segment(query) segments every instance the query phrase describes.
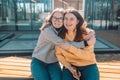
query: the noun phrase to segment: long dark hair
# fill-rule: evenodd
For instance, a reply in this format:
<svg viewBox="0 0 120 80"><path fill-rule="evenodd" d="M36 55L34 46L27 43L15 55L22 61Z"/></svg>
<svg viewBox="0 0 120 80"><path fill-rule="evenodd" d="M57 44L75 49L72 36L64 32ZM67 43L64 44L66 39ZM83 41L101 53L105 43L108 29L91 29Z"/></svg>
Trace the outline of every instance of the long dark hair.
<svg viewBox="0 0 120 80"><path fill-rule="evenodd" d="M76 19L77 18L79 22L76 26L76 34L74 40L74 41L78 42L83 40L82 33L82 28L81 30L82 26L83 22L84 24L84 20L80 13L75 9L73 8L68 8L70 9L66 9L64 17L67 13L72 13L75 17L76 15ZM65 39L65 36L67 32L67 29L64 27L61 32L60 31L58 35L62 38Z"/></svg>

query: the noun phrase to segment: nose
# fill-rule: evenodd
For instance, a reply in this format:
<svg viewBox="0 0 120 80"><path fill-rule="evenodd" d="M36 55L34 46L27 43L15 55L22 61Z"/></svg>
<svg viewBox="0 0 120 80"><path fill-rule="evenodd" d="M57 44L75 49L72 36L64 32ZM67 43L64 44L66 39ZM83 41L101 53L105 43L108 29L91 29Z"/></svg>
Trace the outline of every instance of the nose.
<svg viewBox="0 0 120 80"><path fill-rule="evenodd" d="M68 20L65 20L66 25L67 24L70 24L70 20L66 19Z"/></svg>

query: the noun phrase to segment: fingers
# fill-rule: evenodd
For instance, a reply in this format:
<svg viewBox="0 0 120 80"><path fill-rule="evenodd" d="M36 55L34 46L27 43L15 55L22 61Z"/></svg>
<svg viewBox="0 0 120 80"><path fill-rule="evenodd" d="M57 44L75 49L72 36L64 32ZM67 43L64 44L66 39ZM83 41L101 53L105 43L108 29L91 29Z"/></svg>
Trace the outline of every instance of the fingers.
<svg viewBox="0 0 120 80"><path fill-rule="evenodd" d="M74 78L79 79L81 75L82 74L78 71L80 70L76 70L73 75Z"/></svg>
<svg viewBox="0 0 120 80"><path fill-rule="evenodd" d="M90 39L91 35L87 34L89 35L83 35L83 39L86 41Z"/></svg>
<svg viewBox="0 0 120 80"><path fill-rule="evenodd" d="M75 68L76 67L72 67L69 69L72 74L74 78L79 79L81 75L80 71Z"/></svg>

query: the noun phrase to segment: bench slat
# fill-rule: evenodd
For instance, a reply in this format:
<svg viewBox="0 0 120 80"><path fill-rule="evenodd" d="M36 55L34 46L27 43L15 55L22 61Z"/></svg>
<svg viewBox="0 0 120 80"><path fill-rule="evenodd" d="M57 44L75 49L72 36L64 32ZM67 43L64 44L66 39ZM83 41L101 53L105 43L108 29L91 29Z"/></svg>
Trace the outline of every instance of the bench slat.
<svg viewBox="0 0 120 80"><path fill-rule="evenodd" d="M120 70L120 66L116 66L108 65L98 65L99 68L107 68L112 69L116 69Z"/></svg>
<svg viewBox="0 0 120 80"><path fill-rule="evenodd" d="M104 72L113 73L119 73L120 75L120 66L114 66L116 65L112 66L114 65L108 65L100 64L102 65L98 64L98 69L99 67L100 72Z"/></svg>
<svg viewBox="0 0 120 80"><path fill-rule="evenodd" d="M101 62L103 63L100 62L96 64L101 65L111 65L116 66L120 66L120 63L118 61L117 63L111 62L113 63L109 62Z"/></svg>
<svg viewBox="0 0 120 80"><path fill-rule="evenodd" d="M23 62L19 63L15 62L17 63L11 62L0 62L0 65L6 65L10 66L8 65L17 66L24 66L22 67L26 66L24 67L30 67L30 64L29 63L27 64Z"/></svg>
<svg viewBox="0 0 120 80"><path fill-rule="evenodd" d="M99 71L102 72L115 73L116 73L120 74L120 70L118 69L113 69L103 68L99 68Z"/></svg>
<svg viewBox="0 0 120 80"><path fill-rule="evenodd" d="M30 60L26 60L22 59L24 60L20 60L8 59L0 59L0 62L15 62L19 63L23 62L26 63L30 63L32 61Z"/></svg>
<svg viewBox="0 0 120 80"><path fill-rule="evenodd" d="M30 67L24 66L20 66L8 65L0 65L0 71L4 69L7 70L8 69L17 70L26 71L30 71Z"/></svg>
<svg viewBox="0 0 120 80"><path fill-rule="evenodd" d="M112 78L116 78L120 79L120 74L110 73L105 73L101 72L100 75L101 77Z"/></svg>
<svg viewBox="0 0 120 80"><path fill-rule="evenodd" d="M31 72L29 71L24 71L14 70L10 69L12 70L7 70L3 69L5 70L0 70L0 75L3 74L11 75L24 76L30 76L31 74Z"/></svg>
<svg viewBox="0 0 120 80"><path fill-rule="evenodd" d="M101 77L100 80L120 80L119 78L109 78Z"/></svg>
<svg viewBox="0 0 120 80"><path fill-rule="evenodd" d="M9 78L7 77L12 78L32 78L30 76L32 75L27 76L19 75L14 75L4 74L0 74L0 79L1 80L1 78Z"/></svg>

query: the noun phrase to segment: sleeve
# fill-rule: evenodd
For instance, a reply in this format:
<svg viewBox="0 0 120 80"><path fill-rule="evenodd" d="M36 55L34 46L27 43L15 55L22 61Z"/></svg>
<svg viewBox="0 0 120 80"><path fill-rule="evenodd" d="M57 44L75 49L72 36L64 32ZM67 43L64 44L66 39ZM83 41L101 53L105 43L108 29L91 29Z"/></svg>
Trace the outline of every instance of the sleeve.
<svg viewBox="0 0 120 80"><path fill-rule="evenodd" d="M69 43L73 46L79 48L84 48L85 47L84 42L85 41L77 42L70 41Z"/></svg>
<svg viewBox="0 0 120 80"><path fill-rule="evenodd" d="M63 54L62 53L62 49L60 47L56 47L56 53L55 53L58 60L59 61L67 68L72 66L71 65L69 62L67 62Z"/></svg>
<svg viewBox="0 0 120 80"><path fill-rule="evenodd" d="M65 41L56 34L58 33L56 33L52 30L48 28L45 28L42 32L45 38L50 41L56 45L57 45L58 42L63 42ZM84 43L82 42L72 42L74 41L68 43L74 46L79 48L83 48L84 47ZM59 45L58 44L58 46L59 46Z"/></svg>
<svg viewBox="0 0 120 80"><path fill-rule="evenodd" d="M86 60L90 60L92 56L90 55L94 55L94 47L92 46L88 46L82 49L77 48L71 45L69 49L68 50L68 51L77 56L79 56L79 58Z"/></svg>
<svg viewBox="0 0 120 80"><path fill-rule="evenodd" d="M55 44L57 44L57 42L63 42L64 40L57 36L57 34L52 30L48 28L46 28L42 31L44 36L47 40L48 40L54 43Z"/></svg>

